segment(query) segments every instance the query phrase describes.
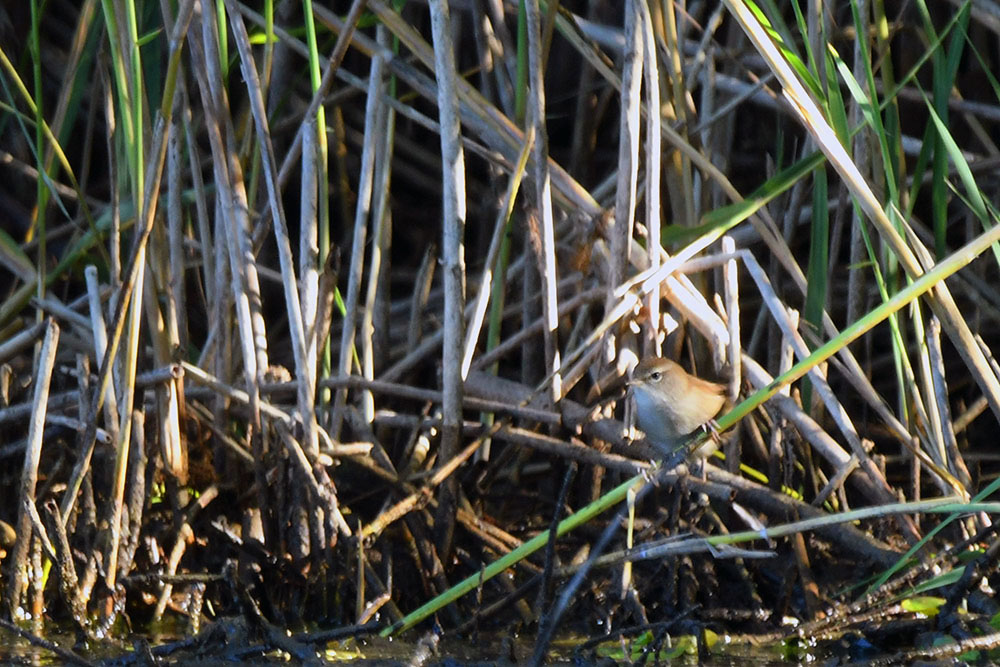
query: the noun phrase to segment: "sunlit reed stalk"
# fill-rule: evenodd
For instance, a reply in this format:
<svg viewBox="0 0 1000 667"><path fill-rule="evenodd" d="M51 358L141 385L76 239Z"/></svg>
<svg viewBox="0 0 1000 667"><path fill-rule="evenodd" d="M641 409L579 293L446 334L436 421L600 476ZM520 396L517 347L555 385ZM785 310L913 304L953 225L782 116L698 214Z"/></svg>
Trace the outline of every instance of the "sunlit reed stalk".
<svg viewBox="0 0 1000 667"><path fill-rule="evenodd" d="M16 542L6 560L7 579L10 583L5 596L9 612L13 618L19 617L18 609L22 593L26 585L26 561L32 538L31 520L25 507L25 503L34 503L47 403L52 372L55 361L59 337L59 326L51 319L46 322L45 336L39 353L34 392L32 416L29 425L28 442L18 492L19 504L17 512Z"/></svg>

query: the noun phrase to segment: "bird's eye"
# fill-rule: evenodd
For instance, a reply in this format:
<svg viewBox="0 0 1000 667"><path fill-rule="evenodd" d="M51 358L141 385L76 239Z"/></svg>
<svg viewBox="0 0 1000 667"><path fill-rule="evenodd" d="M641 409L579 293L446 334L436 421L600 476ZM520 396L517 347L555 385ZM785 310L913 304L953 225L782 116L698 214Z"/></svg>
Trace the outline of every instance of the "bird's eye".
<svg viewBox="0 0 1000 667"><path fill-rule="evenodd" d="M659 382L662 378L662 372L658 371L654 371L649 374L649 379L654 382Z"/></svg>

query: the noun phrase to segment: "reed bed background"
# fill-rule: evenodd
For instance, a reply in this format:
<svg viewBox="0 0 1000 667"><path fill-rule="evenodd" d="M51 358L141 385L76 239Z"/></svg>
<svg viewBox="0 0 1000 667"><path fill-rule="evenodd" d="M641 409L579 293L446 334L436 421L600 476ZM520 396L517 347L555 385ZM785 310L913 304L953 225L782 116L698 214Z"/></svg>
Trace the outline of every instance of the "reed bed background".
<svg viewBox="0 0 1000 667"><path fill-rule="evenodd" d="M359 646L353 638L431 628L428 640L518 631L534 637L513 659L544 661L558 636L575 633L579 655L635 658L721 651L718 635L815 639L854 629L884 653L925 656L918 633L949 641L936 655L988 658L996 641L995 503L1000 380L992 350L998 341L1000 233L997 223L998 13L990 2L502 2L32 0L0 6L0 276L0 508L3 628L37 642L55 627L112 647L133 631L169 628L186 639L149 650L156 656L193 648L225 660L284 653L305 661ZM622 380L638 359L659 354L727 384L733 408L718 419L723 455L692 477L633 432ZM86 656L50 644L64 658L87 664Z"/></svg>

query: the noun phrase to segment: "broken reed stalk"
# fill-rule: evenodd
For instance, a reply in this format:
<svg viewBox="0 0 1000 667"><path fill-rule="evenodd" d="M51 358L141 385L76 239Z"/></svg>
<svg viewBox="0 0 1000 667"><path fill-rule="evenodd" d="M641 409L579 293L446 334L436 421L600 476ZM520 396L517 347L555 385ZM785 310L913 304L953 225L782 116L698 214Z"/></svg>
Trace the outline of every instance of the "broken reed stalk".
<svg viewBox="0 0 1000 667"><path fill-rule="evenodd" d="M45 321L45 334L38 357L38 363L34 378L35 385L33 403L34 407L29 425L28 446L25 454L18 494L19 499L16 529L16 541L5 562L9 584L5 595L10 615L15 618L20 617L21 596L27 583L26 572L29 547L32 541L32 522L25 504L34 504L48 396L58 343L60 329L53 319Z"/></svg>

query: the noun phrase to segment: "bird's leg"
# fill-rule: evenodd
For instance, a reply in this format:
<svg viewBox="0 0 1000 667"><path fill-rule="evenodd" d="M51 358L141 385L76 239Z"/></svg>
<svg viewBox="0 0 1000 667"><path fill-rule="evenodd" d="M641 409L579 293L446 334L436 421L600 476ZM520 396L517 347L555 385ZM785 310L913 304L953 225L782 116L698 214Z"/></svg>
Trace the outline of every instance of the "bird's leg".
<svg viewBox="0 0 1000 667"><path fill-rule="evenodd" d="M657 473L659 469L659 462L655 460L650 460L650 466L642 469L641 473L640 473L644 481L648 484L652 484L656 486L660 486L657 477Z"/></svg>
<svg viewBox="0 0 1000 667"><path fill-rule="evenodd" d="M716 445L719 445L721 441L718 422L713 418L701 425L700 429L710 437Z"/></svg>

